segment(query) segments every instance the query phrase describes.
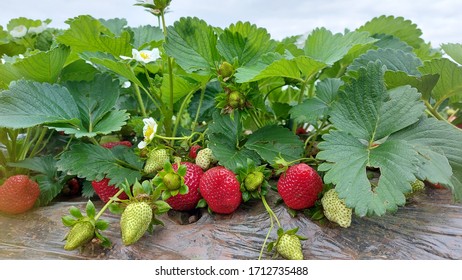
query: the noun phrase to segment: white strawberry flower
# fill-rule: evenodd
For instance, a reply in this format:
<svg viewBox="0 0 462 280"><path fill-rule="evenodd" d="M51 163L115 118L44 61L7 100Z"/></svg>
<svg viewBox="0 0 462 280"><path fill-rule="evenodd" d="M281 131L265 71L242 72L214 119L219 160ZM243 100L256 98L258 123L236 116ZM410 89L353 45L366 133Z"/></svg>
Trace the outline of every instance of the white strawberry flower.
<svg viewBox="0 0 462 280"><path fill-rule="evenodd" d="M27 27L23 25L19 25L15 27L10 31L10 35L15 38L19 38L24 37L27 33Z"/></svg>
<svg viewBox="0 0 462 280"><path fill-rule="evenodd" d="M154 61L161 57L160 56L159 49L155 48L151 50L142 50L132 49L132 57L122 56L120 56L122 59L129 60L133 59L139 62L144 63L146 64Z"/></svg>
<svg viewBox="0 0 462 280"><path fill-rule="evenodd" d="M42 23L40 26L34 27L30 27L29 29L29 33L36 34L42 33L43 31L47 29L47 23L43 22Z"/></svg>
<svg viewBox="0 0 462 280"><path fill-rule="evenodd" d="M154 137L158 126L155 120L151 117L149 118L147 118L143 119L144 124L143 131L144 140L142 141L138 144L138 148L142 149L146 147L153 139Z"/></svg>

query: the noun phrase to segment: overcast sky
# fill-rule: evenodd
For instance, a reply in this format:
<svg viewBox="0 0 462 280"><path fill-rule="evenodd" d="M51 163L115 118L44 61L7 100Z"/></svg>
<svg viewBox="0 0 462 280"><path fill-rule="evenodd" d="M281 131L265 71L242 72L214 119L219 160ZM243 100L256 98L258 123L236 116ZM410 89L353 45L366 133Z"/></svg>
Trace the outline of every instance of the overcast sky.
<svg viewBox="0 0 462 280"><path fill-rule="evenodd" d="M462 0L391 0L387 1L369 0L352 1L330 0L326 1L314 0L246 0L172 0L171 13L167 15L167 25L184 16L196 16L214 26L225 27L232 23L239 21L249 21L268 30L275 39L281 39L287 36L297 35L307 33L317 27L325 27L333 32L343 32L344 28L354 29L376 16L387 15L402 16L417 24L422 31L424 40L431 43L435 47L442 43L462 43ZM48 18L52 20L51 27L66 28L65 20L83 14L88 14L98 18L127 18L129 26L136 26L157 23L156 19L141 7L133 6L137 0L5 0L0 0L0 25L5 27L10 19L20 17L43 20Z"/></svg>

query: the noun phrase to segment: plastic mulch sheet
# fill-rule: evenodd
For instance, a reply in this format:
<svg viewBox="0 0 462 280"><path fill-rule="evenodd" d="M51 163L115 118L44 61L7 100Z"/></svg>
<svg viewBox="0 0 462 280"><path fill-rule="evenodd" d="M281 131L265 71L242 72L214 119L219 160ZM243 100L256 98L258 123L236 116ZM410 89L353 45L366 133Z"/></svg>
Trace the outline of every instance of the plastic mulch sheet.
<svg viewBox="0 0 462 280"><path fill-rule="evenodd" d="M79 207L84 212L86 202L81 199L55 202L49 206L35 209L25 214L13 216L0 214L0 259L119 259L187 259L191 260L218 259L258 259L262 245L270 225L269 218L261 202L254 202L241 206L233 215L210 215L206 210L196 213L196 216L172 211L159 217L165 222L165 227L156 227L152 235L147 233L136 243L130 246L122 246L119 225L119 216L109 213L104 213L103 218L111 223L110 228L103 233L113 242L111 249L104 249L98 244L90 243L81 250L65 251L63 239L69 229L61 224L61 217L68 214L69 207L73 205ZM285 229L300 227L299 233L309 238L302 242L304 259L462 259L462 205L453 203L450 192L446 190L429 189L425 192L411 199L410 203L394 214L389 214L382 217L361 218L355 217L350 228L344 229L329 223L321 225L300 214L293 219L283 205L275 205L276 195L270 196L269 202ZM276 226L271 233L271 239L276 238ZM272 255L265 253L262 259L271 259ZM94 203L99 210L101 206L99 201Z"/></svg>

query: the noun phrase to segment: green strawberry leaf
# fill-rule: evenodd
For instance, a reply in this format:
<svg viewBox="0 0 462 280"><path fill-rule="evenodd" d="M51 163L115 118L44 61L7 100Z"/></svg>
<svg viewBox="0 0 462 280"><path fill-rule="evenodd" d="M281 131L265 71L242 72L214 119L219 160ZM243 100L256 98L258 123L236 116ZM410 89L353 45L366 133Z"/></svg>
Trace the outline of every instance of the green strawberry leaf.
<svg viewBox="0 0 462 280"><path fill-rule="evenodd" d="M58 79L60 73L70 53L69 48L63 46L59 46L45 52L37 52L18 60L12 64L0 64L0 83L8 84L12 81L22 79L20 78L42 82L55 83ZM40 72L36 70L40 68Z"/></svg>
<svg viewBox="0 0 462 280"><path fill-rule="evenodd" d="M387 91L384 82L385 67L379 62L370 62L366 68L360 68L358 78L351 80L339 94L339 100L332 109L331 118L332 123L339 130L334 130L323 136L324 141L317 146L322 150L316 158L328 161L319 167L319 171L327 171L324 177L324 182L335 184L340 198L345 199L347 205L351 208L360 216L368 214L382 215L389 211L395 211L397 207L406 203L404 194L410 191L410 184L415 181L415 177L419 172L418 164L419 154L412 144L402 139L390 138L391 135L416 123L423 114L425 108L420 99L420 94L414 89L408 86L399 87ZM366 172L368 168L374 168L379 170L381 175L378 182L369 182Z"/></svg>
<svg viewBox="0 0 462 280"><path fill-rule="evenodd" d="M361 67L366 67L369 61L374 61L379 60L386 66L388 71L395 71L393 72L401 71L406 73L412 76L420 76L420 72L418 71L418 67L422 66L422 61L413 53L407 53L401 50L389 49L379 49L377 50L370 50L353 61L353 63L348 67L347 71L357 71Z"/></svg>
<svg viewBox="0 0 462 280"><path fill-rule="evenodd" d="M245 166L248 158L254 161L258 164L260 163L260 156L255 152L241 145L239 141L243 140L242 129L242 125L240 121L240 116L237 111L232 115L222 115L218 110L213 115L213 122L209 124L207 134L210 140L209 147L212 151L214 156L219 162L220 164L233 171L237 170L241 166Z"/></svg>
<svg viewBox="0 0 462 280"><path fill-rule="evenodd" d="M462 44L460 43L457 44L453 43L449 43L445 44L442 44L441 46L445 53L449 56L455 61L459 64L462 64Z"/></svg>
<svg viewBox="0 0 462 280"><path fill-rule="evenodd" d="M92 137L98 134L107 134L119 130L125 123L129 115L123 111L112 110L118 98L118 89L109 76L96 76L96 80L89 82L68 82L68 88L58 85L21 80L12 83L9 90L0 92L0 126L12 128L26 128L41 124L69 134L73 134L77 137Z"/></svg>
<svg viewBox="0 0 462 280"><path fill-rule="evenodd" d="M312 98L307 99L302 103L295 106L290 110L291 117L295 119L297 122L301 123L305 122L312 123L316 122L317 120L327 116L332 106L335 101L338 94L339 89L344 83L339 79L333 79L329 78L320 81L316 86L316 96Z"/></svg>
<svg viewBox="0 0 462 280"><path fill-rule="evenodd" d="M317 28L306 38L304 49L305 55L328 65L332 65L346 56L351 50L355 52L358 50L354 47L357 47L365 45L369 45L377 41L377 39L370 37L368 32L361 32L355 31L342 34L340 33L334 34L330 31L324 28Z"/></svg>
<svg viewBox="0 0 462 280"><path fill-rule="evenodd" d="M403 140L413 145L415 150L419 153L419 175L422 180L426 179L434 183L442 183L452 189L454 197L457 201L462 200L462 148L460 144L462 140L462 131L456 128L444 121L439 121L432 118L424 118L417 123L401 131L390 136L392 140L396 139Z"/></svg>
<svg viewBox="0 0 462 280"><path fill-rule="evenodd" d="M175 103L184 97L189 93L197 90L198 86L197 84L192 82L191 79L186 79L178 75L173 75L173 102ZM161 90L163 92L170 92L170 77L168 74L164 74L164 77L162 81ZM170 96L167 94L163 94L161 98L164 104L169 104Z"/></svg>
<svg viewBox="0 0 462 280"><path fill-rule="evenodd" d="M424 40L421 38L422 32L417 26L409 20L406 20L402 17L387 16L383 15L379 17L376 17L369 21L359 28L358 27L357 31L368 31L371 35L382 34L391 35L397 38L411 46L415 48L419 48L423 43L424 45Z"/></svg>
<svg viewBox="0 0 462 280"><path fill-rule="evenodd" d="M164 40L164 35L161 28L157 27L159 26L143 25L145 26L141 26L134 28L131 27L130 29L133 33L133 47L139 50L147 48L150 44L162 41Z"/></svg>
<svg viewBox="0 0 462 280"><path fill-rule="evenodd" d="M367 67L358 69L360 74L358 78L346 86L345 90L339 93L339 100L334 105L331 115L331 120L336 128L347 132L358 138L371 143L374 141L379 140L393 133L418 121L419 117L423 114L424 106L420 99L420 94L414 89L408 86L401 87L387 91L384 82L384 77L385 67L379 62L370 62Z"/></svg>
<svg viewBox="0 0 462 280"><path fill-rule="evenodd" d="M111 33L117 36L120 36L123 31L124 27L126 27L128 23L126 19L120 18L114 18L110 19L99 19L99 20L103 26L104 25L107 29L108 28Z"/></svg>
<svg viewBox="0 0 462 280"><path fill-rule="evenodd" d="M70 26L65 32L57 37L57 41L65 45L70 46L73 51L78 53L86 51L98 51L112 54L117 57L121 55L128 56L131 54L130 35L127 31L122 32L119 37L115 35L99 21L88 15L82 15L75 18L70 19L66 21Z"/></svg>
<svg viewBox="0 0 462 280"><path fill-rule="evenodd" d="M137 77L129 64L129 61L117 59L112 55L110 54L99 52L82 52L80 55L82 58L89 61L102 66L126 78L140 87L144 89L144 86L140 80Z"/></svg>
<svg viewBox="0 0 462 280"><path fill-rule="evenodd" d="M77 106L73 98L67 89L61 86L22 80L11 83L9 90L0 92L0 126L12 128L26 128L41 124L64 123L77 126L80 124L79 120L80 114Z"/></svg>
<svg viewBox="0 0 462 280"><path fill-rule="evenodd" d="M190 73L194 72L203 75L209 75L214 72L216 67L215 63L219 61L219 55L216 48L217 42L217 37L213 28L206 23L206 22L195 17L187 17L175 22L174 25L167 28L168 36L165 41L164 48L167 54L175 59L175 60L186 72Z"/></svg>
<svg viewBox="0 0 462 280"><path fill-rule="evenodd" d="M244 147L257 153L258 153L263 160L271 164L275 163L276 158L281 157L288 161L292 161L300 158L303 151L303 142L292 132L286 128L274 125L266 126L259 129L250 135Z"/></svg>
<svg viewBox="0 0 462 280"><path fill-rule="evenodd" d="M118 157L111 151L118 147L111 149L107 149L97 145L81 143L73 146L61 155L60 159L57 163L58 170L63 171L69 174L77 175L78 177L85 178L89 181L95 180L99 181L106 177L110 178L110 185L122 186L127 179L129 185L131 185L142 177L142 161L133 161L127 162L122 158ZM123 149L122 144L119 149Z"/></svg>
<svg viewBox="0 0 462 280"><path fill-rule="evenodd" d="M445 57L440 59L436 59L425 62L423 66L418 69L424 74L439 75L440 77L438 81L431 94L431 97L439 104L443 103L447 98L452 103L454 103L462 101L462 67L458 65Z"/></svg>
<svg viewBox="0 0 462 280"><path fill-rule="evenodd" d="M232 63L237 60L237 66L242 66L255 64L263 54L273 52L276 47L276 42L272 40L270 35L265 28L259 28L255 25L248 22L236 22L238 23L232 24L221 33L217 44L217 48L219 52L224 58L228 62Z"/></svg>

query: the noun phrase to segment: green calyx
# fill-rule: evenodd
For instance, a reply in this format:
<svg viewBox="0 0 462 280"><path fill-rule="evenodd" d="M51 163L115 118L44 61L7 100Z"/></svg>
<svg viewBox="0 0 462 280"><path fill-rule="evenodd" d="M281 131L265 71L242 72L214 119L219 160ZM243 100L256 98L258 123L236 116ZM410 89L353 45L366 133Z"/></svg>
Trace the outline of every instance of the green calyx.
<svg viewBox="0 0 462 280"><path fill-rule="evenodd" d="M241 92L237 91L234 91L230 93L228 97L228 105L232 108L234 109L239 108L243 108L245 105L245 101L246 103L245 97Z"/></svg>
<svg viewBox="0 0 462 280"><path fill-rule="evenodd" d="M245 166L242 166L237 169L237 177L240 183L240 189L242 193L242 197L245 202L251 199L259 199L267 194L269 188L269 184L267 179L270 175L270 171L266 167L265 165L257 166L254 164L256 163L249 159L248 160Z"/></svg>
<svg viewBox="0 0 462 280"><path fill-rule="evenodd" d="M164 169L157 174L154 178L152 182L156 187L156 192L160 192L163 200L165 200L173 196L180 194L184 194L188 193L188 188L185 182L184 175L185 177L187 169L185 165L179 165L176 172L169 161L164 164Z"/></svg>
<svg viewBox="0 0 462 280"><path fill-rule="evenodd" d="M181 184L181 178L178 174L174 173L169 173L164 176L163 177L163 182L167 189L172 190L176 190L180 188Z"/></svg>
<svg viewBox="0 0 462 280"><path fill-rule="evenodd" d="M253 191L257 189L257 188L261 186L264 180L264 174L258 170L247 175L244 181L245 188L249 191Z"/></svg>

